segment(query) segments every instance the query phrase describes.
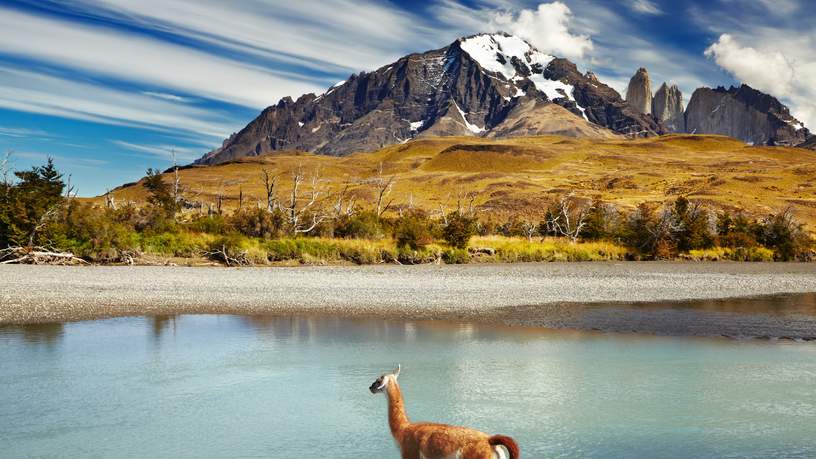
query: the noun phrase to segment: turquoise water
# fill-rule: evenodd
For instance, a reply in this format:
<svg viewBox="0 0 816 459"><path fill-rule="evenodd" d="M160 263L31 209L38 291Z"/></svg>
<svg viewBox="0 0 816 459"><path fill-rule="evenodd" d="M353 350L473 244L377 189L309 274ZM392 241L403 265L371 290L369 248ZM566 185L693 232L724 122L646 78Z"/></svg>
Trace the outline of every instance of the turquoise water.
<svg viewBox="0 0 816 459"><path fill-rule="evenodd" d="M400 378L410 418L467 425L487 431L512 435L521 444L523 457L667 458L672 457L816 457L816 344L667 338L554 332L422 322L222 316L183 316L158 318L130 318L41 326L0 328L0 456L7 458L48 457L185 457L372 458L399 457L387 429L385 399L368 391L371 381L398 362L404 367Z"/></svg>

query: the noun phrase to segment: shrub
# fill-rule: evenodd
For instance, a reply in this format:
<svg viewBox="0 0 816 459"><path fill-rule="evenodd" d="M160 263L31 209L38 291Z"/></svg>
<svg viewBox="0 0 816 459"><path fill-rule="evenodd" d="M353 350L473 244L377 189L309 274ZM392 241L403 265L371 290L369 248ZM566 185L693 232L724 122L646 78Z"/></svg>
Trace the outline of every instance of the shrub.
<svg viewBox="0 0 816 459"><path fill-rule="evenodd" d="M188 229L195 232L213 234L223 234L228 231L228 226L227 222L223 216L216 214L210 215L199 216L193 219L187 226Z"/></svg>
<svg viewBox="0 0 816 459"><path fill-rule="evenodd" d="M470 256L467 250L462 248L450 248L442 251L442 259L445 263L450 264L464 264L469 262Z"/></svg>
<svg viewBox="0 0 816 459"><path fill-rule="evenodd" d="M398 247L407 247L413 250L419 250L424 248L433 242L433 224L426 214L418 211L407 213L397 219L394 234Z"/></svg>
<svg viewBox="0 0 816 459"><path fill-rule="evenodd" d="M286 230L287 220L283 212L277 209L271 212L265 209L257 208L249 208L251 209L238 210L229 217L227 221L230 227L237 232L246 236L264 238L275 238L280 237L285 234Z"/></svg>
<svg viewBox="0 0 816 459"><path fill-rule="evenodd" d="M687 252L693 249L701 249L713 247L714 239L709 223L709 212L698 202L691 202L683 196L676 199L673 209L673 236L677 249L682 252Z"/></svg>
<svg viewBox="0 0 816 459"><path fill-rule="evenodd" d="M136 254L139 248L138 235L131 227L117 221L113 211L98 209L88 205L71 205L65 216L65 220L59 232L64 236L63 241L54 244L61 248L70 250L76 255L92 261L107 262L113 262L122 261Z"/></svg>
<svg viewBox="0 0 816 459"><path fill-rule="evenodd" d="M452 247L458 249L465 249L470 239L476 232L476 223L475 219L464 216L457 212L454 212L447 216L447 224L443 227L442 234L446 242Z"/></svg>
<svg viewBox="0 0 816 459"><path fill-rule="evenodd" d="M762 220L759 225L757 238L764 246L774 249L776 259L783 261L790 261L798 259L806 259L813 246L813 241L804 229L804 225L796 221L790 207L778 213L770 215Z"/></svg>
<svg viewBox="0 0 816 459"><path fill-rule="evenodd" d="M338 219L335 225L334 232L334 236L349 239L380 239L384 237L383 226L380 220L375 213L370 212L363 212L349 216L343 216Z"/></svg>

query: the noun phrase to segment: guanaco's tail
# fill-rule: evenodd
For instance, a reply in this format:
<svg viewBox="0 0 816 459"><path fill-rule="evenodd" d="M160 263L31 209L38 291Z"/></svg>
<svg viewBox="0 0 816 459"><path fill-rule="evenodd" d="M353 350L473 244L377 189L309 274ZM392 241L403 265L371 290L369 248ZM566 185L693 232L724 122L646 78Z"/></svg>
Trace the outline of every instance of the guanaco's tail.
<svg viewBox="0 0 816 459"><path fill-rule="evenodd" d="M488 441L491 446L495 446L499 445L506 448L510 455L510 459L520 459L520 450L516 442L510 437L502 435L494 435L490 437L489 436Z"/></svg>

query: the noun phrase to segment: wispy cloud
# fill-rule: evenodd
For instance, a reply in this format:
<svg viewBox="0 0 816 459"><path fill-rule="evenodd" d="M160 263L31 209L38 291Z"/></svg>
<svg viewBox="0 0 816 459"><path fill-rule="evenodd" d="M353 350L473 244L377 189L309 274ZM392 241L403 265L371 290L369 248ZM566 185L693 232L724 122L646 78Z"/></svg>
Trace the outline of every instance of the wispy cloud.
<svg viewBox="0 0 816 459"><path fill-rule="evenodd" d="M629 5L633 11L637 13L649 15L660 15L665 14L656 4L649 0L630 0Z"/></svg>
<svg viewBox="0 0 816 459"><path fill-rule="evenodd" d="M15 151L12 156L29 159L44 163L48 158L52 158L60 166L68 165L73 167L88 168L96 168L108 164L108 161L94 158L87 158L58 155L40 152L24 151Z"/></svg>
<svg viewBox="0 0 816 459"><path fill-rule="evenodd" d="M27 112L44 114L99 123L144 128L165 132L180 130L206 135L216 138L224 138L241 123L230 120L223 114L215 111L162 100L136 93L68 79L14 68L0 68L0 107Z"/></svg>
<svg viewBox="0 0 816 459"><path fill-rule="evenodd" d="M179 96L174 94L159 92L147 91L143 91L142 94L156 98L176 102L190 102L191 100L190 98Z"/></svg>
<svg viewBox="0 0 816 459"><path fill-rule="evenodd" d="M214 55L196 49L119 30L93 26L26 13L8 8L0 8L0 52L97 75L116 78L126 81L172 89L208 98L256 108L266 107L283 96L319 90L323 87L306 76L269 71L251 64Z"/></svg>
<svg viewBox="0 0 816 459"><path fill-rule="evenodd" d="M201 156L202 151L197 149L182 147L166 144L139 144L118 140L112 140L111 143L118 146L129 150L154 156L169 160L173 160L173 151L175 153L177 161L182 162L190 161Z"/></svg>
<svg viewBox="0 0 816 459"><path fill-rule="evenodd" d="M270 0L250 0L242 2L239 7L232 3L215 0L143 0L136 2L125 0L78 0L70 3L72 8L89 16L110 18L148 29L170 33L231 50L262 57L283 63L300 65L331 72L349 72L375 68L404 53L406 43L415 43L418 51L432 45L438 32L420 17L389 3L369 0L304 0L285 2Z"/></svg>
<svg viewBox="0 0 816 459"><path fill-rule="evenodd" d="M23 128L15 127L6 127L0 126L0 136L12 137L17 138L30 138L34 137L39 138L47 138L52 136L48 132L38 129Z"/></svg>

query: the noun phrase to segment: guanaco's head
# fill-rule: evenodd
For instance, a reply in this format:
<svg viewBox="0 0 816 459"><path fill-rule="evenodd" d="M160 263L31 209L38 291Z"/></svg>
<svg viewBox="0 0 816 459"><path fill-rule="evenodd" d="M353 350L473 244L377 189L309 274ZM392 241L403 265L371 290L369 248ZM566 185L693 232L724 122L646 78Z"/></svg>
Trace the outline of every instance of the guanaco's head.
<svg viewBox="0 0 816 459"><path fill-rule="evenodd" d="M396 383L398 377L400 373L401 367L398 363L398 365L394 372L382 375L373 382L369 388L372 394L383 392L387 388L389 384Z"/></svg>

